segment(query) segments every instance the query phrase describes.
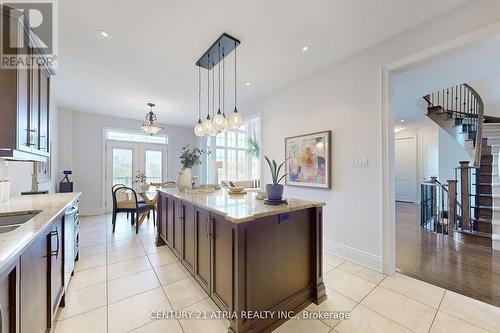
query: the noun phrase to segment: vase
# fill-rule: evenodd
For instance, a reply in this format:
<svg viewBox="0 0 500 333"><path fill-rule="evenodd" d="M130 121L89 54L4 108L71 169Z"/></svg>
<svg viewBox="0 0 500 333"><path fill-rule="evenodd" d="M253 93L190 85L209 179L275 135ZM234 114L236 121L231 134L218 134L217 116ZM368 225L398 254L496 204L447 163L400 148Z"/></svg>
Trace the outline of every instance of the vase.
<svg viewBox="0 0 500 333"><path fill-rule="evenodd" d="M280 184L267 184L266 187L266 191L267 199L272 200L277 200L275 201L282 200L282 198L284 189L284 185Z"/></svg>
<svg viewBox="0 0 500 333"><path fill-rule="evenodd" d="M141 192L147 192L149 189L150 185L148 183L144 182L141 186Z"/></svg>
<svg viewBox="0 0 500 333"><path fill-rule="evenodd" d="M191 187L191 183L192 179L191 170L190 168L183 168L179 170L177 177L176 184L179 190L183 190Z"/></svg>

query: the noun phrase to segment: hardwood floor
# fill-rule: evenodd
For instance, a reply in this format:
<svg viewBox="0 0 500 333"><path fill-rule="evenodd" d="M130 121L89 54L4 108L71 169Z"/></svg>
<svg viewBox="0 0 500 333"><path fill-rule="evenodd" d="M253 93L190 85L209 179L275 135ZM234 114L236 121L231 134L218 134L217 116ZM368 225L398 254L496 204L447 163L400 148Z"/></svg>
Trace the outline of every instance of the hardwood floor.
<svg viewBox="0 0 500 333"><path fill-rule="evenodd" d="M420 229L420 205L396 202L397 263L397 270L402 273L418 279L456 292L496 306L500 306L500 252L495 252L487 246L457 242L446 236L440 235Z"/></svg>

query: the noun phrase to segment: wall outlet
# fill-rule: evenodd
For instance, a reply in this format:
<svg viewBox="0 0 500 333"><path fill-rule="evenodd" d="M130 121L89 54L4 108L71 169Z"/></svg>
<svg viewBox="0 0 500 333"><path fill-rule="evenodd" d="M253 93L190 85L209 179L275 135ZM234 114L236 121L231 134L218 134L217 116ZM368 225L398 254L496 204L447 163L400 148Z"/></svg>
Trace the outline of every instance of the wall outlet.
<svg viewBox="0 0 500 333"><path fill-rule="evenodd" d="M368 165L368 158L358 158L360 159L355 159L351 160L351 167L367 167Z"/></svg>

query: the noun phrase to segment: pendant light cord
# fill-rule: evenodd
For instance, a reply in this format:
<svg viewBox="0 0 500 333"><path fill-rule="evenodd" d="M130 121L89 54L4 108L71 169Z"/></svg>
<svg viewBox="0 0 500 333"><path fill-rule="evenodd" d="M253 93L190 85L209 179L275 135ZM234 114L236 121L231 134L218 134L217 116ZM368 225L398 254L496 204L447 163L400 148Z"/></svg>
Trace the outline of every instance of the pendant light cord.
<svg viewBox="0 0 500 333"><path fill-rule="evenodd" d="M214 117L215 113L215 79L214 66L212 69L212 117ZM214 63L213 65L215 65Z"/></svg>
<svg viewBox="0 0 500 333"><path fill-rule="evenodd" d="M222 52L222 64L223 68L222 73L222 78L223 82L222 87L222 105L223 115L225 118L225 52L223 47Z"/></svg>
<svg viewBox="0 0 500 333"><path fill-rule="evenodd" d="M234 84L235 82L235 109L236 111L237 103L237 45L235 41L235 47L234 52L235 50L235 55L234 60L235 58L234 66L235 80Z"/></svg>
<svg viewBox="0 0 500 333"><path fill-rule="evenodd" d="M201 84L201 68L202 67L198 66L199 71L198 72L199 76L198 81L198 93L199 91L198 98L198 108L199 120L201 120L201 89L202 91Z"/></svg>
<svg viewBox="0 0 500 333"><path fill-rule="evenodd" d="M220 59L221 55L220 43L218 44L218 48L219 54L218 52L219 57L218 70L218 113L220 112L221 98L221 68L220 64L221 58Z"/></svg>
<svg viewBox="0 0 500 333"><path fill-rule="evenodd" d="M208 56L207 81L207 119L210 119L210 70L208 69L210 66L210 58L208 54Z"/></svg>

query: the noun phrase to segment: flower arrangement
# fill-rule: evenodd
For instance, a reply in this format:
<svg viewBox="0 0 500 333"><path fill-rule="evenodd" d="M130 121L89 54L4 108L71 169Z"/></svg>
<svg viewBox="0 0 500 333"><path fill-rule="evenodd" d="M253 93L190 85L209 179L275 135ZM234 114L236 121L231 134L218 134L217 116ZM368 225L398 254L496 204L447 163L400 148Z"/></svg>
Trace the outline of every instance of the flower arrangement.
<svg viewBox="0 0 500 333"><path fill-rule="evenodd" d="M180 156L181 162L181 164L184 169L188 168L192 168L194 166L202 164L201 155L204 153L210 154L210 152L206 152L196 147L192 147L189 143L188 145L186 145L182 148L182 152Z"/></svg>
<svg viewBox="0 0 500 333"><path fill-rule="evenodd" d="M134 177L136 178L135 182L138 183L142 183L146 182L147 178L146 173L142 171L138 171L136 176Z"/></svg>

